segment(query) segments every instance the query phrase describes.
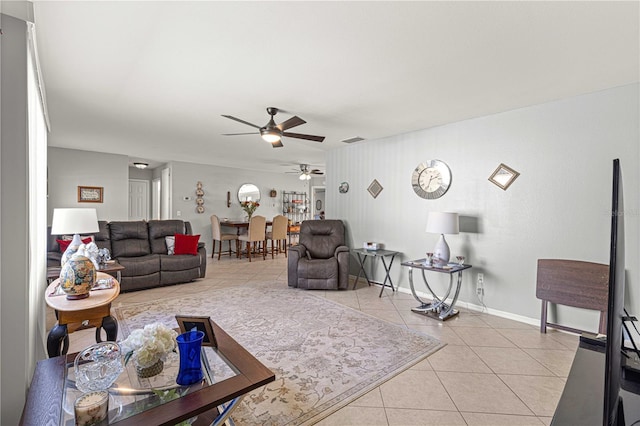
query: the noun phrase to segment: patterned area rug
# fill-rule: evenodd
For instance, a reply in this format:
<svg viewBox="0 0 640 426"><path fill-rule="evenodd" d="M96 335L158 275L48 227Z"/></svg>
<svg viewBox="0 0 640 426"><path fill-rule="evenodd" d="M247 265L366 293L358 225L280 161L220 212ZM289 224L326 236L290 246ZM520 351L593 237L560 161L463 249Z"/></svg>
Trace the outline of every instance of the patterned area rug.
<svg viewBox="0 0 640 426"><path fill-rule="evenodd" d="M289 425L312 424L333 413L443 347L438 340L376 318L302 290L258 288L245 286L211 291L210 297L194 296L139 304L115 309L122 333L125 337L132 330L157 321L176 328L175 314L209 316L251 353L275 373L277 380L248 394L232 416L237 425Z"/></svg>

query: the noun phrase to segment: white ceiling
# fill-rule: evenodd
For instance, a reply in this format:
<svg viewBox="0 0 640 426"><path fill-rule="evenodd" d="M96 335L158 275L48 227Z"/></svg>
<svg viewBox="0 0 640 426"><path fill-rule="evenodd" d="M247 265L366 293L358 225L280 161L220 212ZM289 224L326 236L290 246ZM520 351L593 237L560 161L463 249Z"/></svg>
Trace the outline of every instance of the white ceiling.
<svg viewBox="0 0 640 426"><path fill-rule="evenodd" d="M51 123L50 146L124 154L156 164L172 160L283 172L302 162L322 167L326 150L344 146L341 140L358 136L371 140L639 81L639 2L187 2L147 1L34 2L37 37ZM256 136L220 136L224 133L249 132L255 129L220 116L225 113L259 125L268 123L267 106L276 106L288 112L276 115L276 123L296 114L308 122L290 131L326 136L324 143L284 138L284 148L275 149Z"/></svg>

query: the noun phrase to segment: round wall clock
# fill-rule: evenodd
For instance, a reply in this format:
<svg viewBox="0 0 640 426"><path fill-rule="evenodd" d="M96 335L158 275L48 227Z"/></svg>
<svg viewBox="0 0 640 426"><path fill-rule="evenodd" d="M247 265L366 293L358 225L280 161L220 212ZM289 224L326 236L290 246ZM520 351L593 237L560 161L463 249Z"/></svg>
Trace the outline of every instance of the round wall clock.
<svg viewBox="0 0 640 426"><path fill-rule="evenodd" d="M414 190L418 196L427 199L437 199L446 193L450 186L451 182L451 172L447 164L439 160L429 160L418 165L413 172L411 182Z"/></svg>
<svg viewBox="0 0 640 426"><path fill-rule="evenodd" d="M342 193L347 193L349 189L349 184L346 182L342 182L339 186L339 192Z"/></svg>

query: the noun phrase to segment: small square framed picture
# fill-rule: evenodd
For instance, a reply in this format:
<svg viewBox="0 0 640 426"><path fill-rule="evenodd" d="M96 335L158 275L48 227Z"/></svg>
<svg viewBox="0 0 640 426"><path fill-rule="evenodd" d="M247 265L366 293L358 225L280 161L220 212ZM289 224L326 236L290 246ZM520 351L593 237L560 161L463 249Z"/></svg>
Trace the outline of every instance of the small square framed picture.
<svg viewBox="0 0 640 426"><path fill-rule="evenodd" d="M520 173L502 163L501 163L491 175L488 180L490 181L502 189L505 190L511 185L520 174Z"/></svg>
<svg viewBox="0 0 640 426"><path fill-rule="evenodd" d="M210 346L216 348L218 347L211 322L210 317L194 316L188 316L176 315L176 320L179 326L180 332L183 333L193 330L194 328L200 331L204 332L203 346Z"/></svg>
<svg viewBox="0 0 640 426"><path fill-rule="evenodd" d="M80 202L86 202L103 203L103 187L78 186L77 201Z"/></svg>

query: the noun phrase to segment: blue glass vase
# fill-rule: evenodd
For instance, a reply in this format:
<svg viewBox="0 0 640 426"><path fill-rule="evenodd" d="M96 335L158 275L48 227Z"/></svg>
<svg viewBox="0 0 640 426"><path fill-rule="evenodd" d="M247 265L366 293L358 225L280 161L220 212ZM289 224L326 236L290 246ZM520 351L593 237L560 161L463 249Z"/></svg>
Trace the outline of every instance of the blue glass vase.
<svg viewBox="0 0 640 426"><path fill-rule="evenodd" d="M176 340L178 345L180 359L179 370L176 382L180 385L189 385L203 380L203 374L201 364L201 348L204 335L203 331L189 331L177 336Z"/></svg>

